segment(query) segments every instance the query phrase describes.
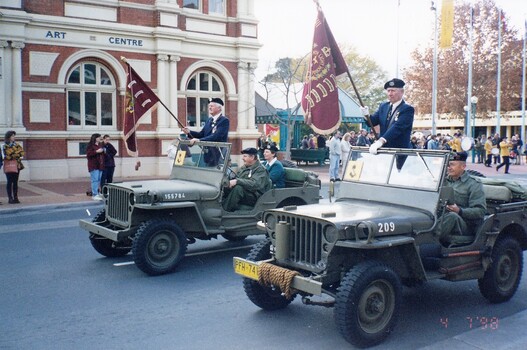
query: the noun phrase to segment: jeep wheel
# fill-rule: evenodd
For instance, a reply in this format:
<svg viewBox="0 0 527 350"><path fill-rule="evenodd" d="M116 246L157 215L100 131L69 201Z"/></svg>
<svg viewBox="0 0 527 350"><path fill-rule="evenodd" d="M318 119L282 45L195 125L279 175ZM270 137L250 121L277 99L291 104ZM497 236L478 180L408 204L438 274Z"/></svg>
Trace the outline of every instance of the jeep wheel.
<svg viewBox="0 0 527 350"><path fill-rule="evenodd" d="M187 248L187 240L183 232L176 223L170 220L162 219L154 219L142 223L139 228L134 238L132 249L134 257L134 261L138 268L150 275L159 275L172 272L183 257Z"/></svg>
<svg viewBox="0 0 527 350"><path fill-rule="evenodd" d="M517 240L507 237L496 242L493 249L491 257L492 262L482 278L478 280L478 284L481 294L492 303L499 303L507 301L515 294L522 275L523 259L522 250Z"/></svg>
<svg viewBox="0 0 527 350"><path fill-rule="evenodd" d="M389 267L379 262L371 261L357 264L347 272L337 290L335 309L335 321L342 336L353 345L361 347L368 347L382 342L393 329L396 323L400 305L402 288L400 280L396 273Z"/></svg>
<svg viewBox="0 0 527 350"><path fill-rule="evenodd" d="M265 310L276 310L285 308L293 301L296 296L295 294L291 299L287 299L277 287L265 287L261 285L255 280L244 278L243 281L244 290L249 299L257 306ZM259 261L271 258L270 247L271 247L271 243L270 239L266 239L254 245L247 257L247 260L255 261Z"/></svg>
<svg viewBox="0 0 527 350"><path fill-rule="evenodd" d="M95 234L90 234L89 238L92 245L95 250L100 254L107 257L121 257L126 255L130 252L131 248L125 247L121 248L114 245L117 243L113 241Z"/></svg>
<svg viewBox="0 0 527 350"><path fill-rule="evenodd" d="M89 237L91 244L96 251L100 254L107 257L121 257L127 255L131 249L127 247L120 247L116 246L114 241L92 233L91 232ZM96 223L98 222L102 222L106 219L105 214L105 210L103 209L93 218L92 222Z"/></svg>
<svg viewBox="0 0 527 350"><path fill-rule="evenodd" d="M237 242L245 240L247 237L247 235L242 235L238 236L227 233L223 233L222 236L227 240L233 242Z"/></svg>

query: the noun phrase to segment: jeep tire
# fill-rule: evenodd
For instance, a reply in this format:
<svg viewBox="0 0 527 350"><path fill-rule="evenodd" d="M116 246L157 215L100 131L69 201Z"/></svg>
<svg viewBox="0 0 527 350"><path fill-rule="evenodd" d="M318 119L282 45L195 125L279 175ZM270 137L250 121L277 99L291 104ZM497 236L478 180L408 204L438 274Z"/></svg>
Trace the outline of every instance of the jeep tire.
<svg viewBox="0 0 527 350"><path fill-rule="evenodd" d="M133 241L132 250L136 266L144 272L152 276L165 274L173 271L186 253L187 245L187 240L181 228L174 221L167 219L152 219L141 224L138 229Z"/></svg>
<svg viewBox="0 0 527 350"><path fill-rule="evenodd" d="M402 288L400 280L396 273L388 266L376 261L367 261L356 265L347 272L337 290L335 308L335 319L337 327L344 338L353 345L360 347L368 347L380 343L388 336L395 326L400 308Z"/></svg>
<svg viewBox="0 0 527 350"><path fill-rule="evenodd" d="M127 247L119 247L116 242L93 233L90 233L89 237L91 244L96 251L100 254L107 257L121 257L126 255L130 252L131 248ZM105 221L106 217L104 208L93 218L92 222L96 223Z"/></svg>
<svg viewBox="0 0 527 350"><path fill-rule="evenodd" d="M492 303L499 303L507 301L514 295L518 287L521 278L523 265L523 256L521 247L516 239L510 237L506 237L502 239L498 239L493 248L491 258L492 262L482 278L478 280L478 284L481 294Z"/></svg>
<svg viewBox="0 0 527 350"><path fill-rule="evenodd" d="M276 310L285 308L293 301L296 296L296 293L291 299L287 299L281 292L279 288L275 287L265 287L261 285L257 281L247 278L243 278L243 284L246 295L255 305L265 310ZM271 242L269 238L268 238L254 245L247 257L247 260L254 261L259 261L271 258L271 251L270 253Z"/></svg>

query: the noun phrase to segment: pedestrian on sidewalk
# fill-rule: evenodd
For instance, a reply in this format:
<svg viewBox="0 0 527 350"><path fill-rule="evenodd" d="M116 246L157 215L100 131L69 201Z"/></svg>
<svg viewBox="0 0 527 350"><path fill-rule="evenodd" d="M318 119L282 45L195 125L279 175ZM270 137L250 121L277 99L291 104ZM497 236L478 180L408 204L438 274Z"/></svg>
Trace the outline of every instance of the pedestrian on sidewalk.
<svg viewBox="0 0 527 350"><path fill-rule="evenodd" d="M329 142L329 154L330 162L329 173L330 181L340 181L339 175L339 169L340 157L342 152L341 145L341 136L340 131L337 130L332 138Z"/></svg>
<svg viewBox="0 0 527 350"><path fill-rule="evenodd" d="M114 158L117 153L117 151L114 146L110 142L110 135L104 135L102 144L104 156L104 169L102 173L101 180L101 187L108 183L113 183L113 177L115 169L115 162Z"/></svg>
<svg viewBox="0 0 527 350"><path fill-rule="evenodd" d="M24 156L24 151L21 145L16 142L16 132L12 130L5 132L4 144L2 146L2 154L4 170L7 181L6 187L9 203L10 204L16 204L20 203L18 196L18 184L20 171L25 168L22 163L22 159ZM13 161L16 165L9 170L7 167L7 161Z"/></svg>
<svg viewBox="0 0 527 350"><path fill-rule="evenodd" d="M90 174L92 200L102 200L102 197L99 193L100 183L102 175L102 171L104 170L104 150L101 144L103 140L100 133L95 133L91 135L90 142L88 143L86 157L87 155L87 160L88 170Z"/></svg>
<svg viewBox="0 0 527 350"><path fill-rule="evenodd" d="M501 163L496 167L496 171L500 171L498 170L503 166L505 166L505 174L509 174L510 157L510 153L509 148L513 145L507 140L509 139L505 136L504 136L499 144L500 150L500 155L502 159L502 163Z"/></svg>
<svg viewBox="0 0 527 350"><path fill-rule="evenodd" d="M492 138L491 136L488 136L484 146L486 154L486 158L485 165L487 167L492 167L492 158L493 156L492 151L493 147Z"/></svg>

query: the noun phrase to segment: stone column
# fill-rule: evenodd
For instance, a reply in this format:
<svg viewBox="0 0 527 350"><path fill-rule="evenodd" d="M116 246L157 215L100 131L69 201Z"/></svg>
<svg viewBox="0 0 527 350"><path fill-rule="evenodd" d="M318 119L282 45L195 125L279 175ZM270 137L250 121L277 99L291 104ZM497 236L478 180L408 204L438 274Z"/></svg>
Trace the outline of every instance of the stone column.
<svg viewBox="0 0 527 350"><path fill-rule="evenodd" d="M8 124L8 115L7 102L6 98L7 92L11 90L8 86L7 72L10 70L7 66L8 62L7 57L7 50L4 49L9 46L8 42L0 39L0 128L5 128Z"/></svg>
<svg viewBox="0 0 527 350"><path fill-rule="evenodd" d="M238 116L237 131L241 132L245 131L248 127L248 104L247 93L249 89L248 82L248 77L247 62L239 62L238 65Z"/></svg>
<svg viewBox="0 0 527 350"><path fill-rule="evenodd" d="M12 52L12 87L12 127L19 128L23 127L22 110L22 64L21 51L26 45L22 42L11 42Z"/></svg>
<svg viewBox="0 0 527 350"><path fill-rule="evenodd" d="M157 54L157 86L158 90L157 94L161 101L166 104L168 94L167 89L168 84L167 79L166 68L168 59L168 55L162 54ZM168 127L168 113L164 107L159 104L157 109L158 121L157 130L159 131Z"/></svg>
<svg viewBox="0 0 527 350"><path fill-rule="evenodd" d="M255 96L254 79L255 77L254 72L257 66L256 63L249 62L247 65L247 70L248 74L247 79L247 99L248 103L247 108L247 115L248 121L247 125L248 129L253 131L256 129L255 116Z"/></svg>
<svg viewBox="0 0 527 350"><path fill-rule="evenodd" d="M180 61L180 56L175 55L171 55L169 62L169 96L168 105L172 113L179 119L178 110L178 87L177 62ZM177 121L175 120L173 116L169 115L169 126L172 128L181 128ZM181 124L185 121L180 120Z"/></svg>

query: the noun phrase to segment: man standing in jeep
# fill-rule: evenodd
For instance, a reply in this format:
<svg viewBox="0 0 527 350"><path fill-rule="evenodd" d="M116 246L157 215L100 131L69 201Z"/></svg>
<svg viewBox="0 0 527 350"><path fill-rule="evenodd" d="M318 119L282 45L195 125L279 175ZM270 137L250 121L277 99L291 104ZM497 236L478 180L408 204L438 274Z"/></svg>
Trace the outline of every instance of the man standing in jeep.
<svg viewBox="0 0 527 350"><path fill-rule="evenodd" d="M221 142L227 142L228 134L230 123L228 118L222 114L224 104L221 98L212 98L209 103L208 110L211 117L206 122L201 131L197 132L195 131L191 131L187 128L183 128L182 131L186 134L192 136L191 145L200 140L202 141Z"/></svg>
<svg viewBox="0 0 527 350"><path fill-rule="evenodd" d="M377 150L382 147L399 148L410 148L410 136L412 129L414 117L414 107L408 104L403 99L405 81L395 78L385 83L384 87L388 97L388 102L382 103L377 110L371 117L371 121L374 126L379 125L380 128L379 139L370 146L370 153L377 154ZM368 107L360 107L364 116L369 116L369 111Z"/></svg>
<svg viewBox="0 0 527 350"><path fill-rule="evenodd" d="M448 175L447 180L447 185L454 188L454 203L448 203L446 206L446 211L439 220L436 231L441 243L445 246L458 243L454 237L474 234L473 230L482 222L486 211L486 200L482 184L473 178L465 171L466 166L467 152L458 152L453 156L449 162L447 170Z"/></svg>
<svg viewBox="0 0 527 350"><path fill-rule="evenodd" d="M228 194L223 205L224 209L227 211L234 211L240 208L241 204L247 205L253 207L260 196L271 188L271 181L268 172L259 161L257 156L258 152L256 148L247 148L241 151L244 164L237 175L237 178L229 181L229 185Z"/></svg>

